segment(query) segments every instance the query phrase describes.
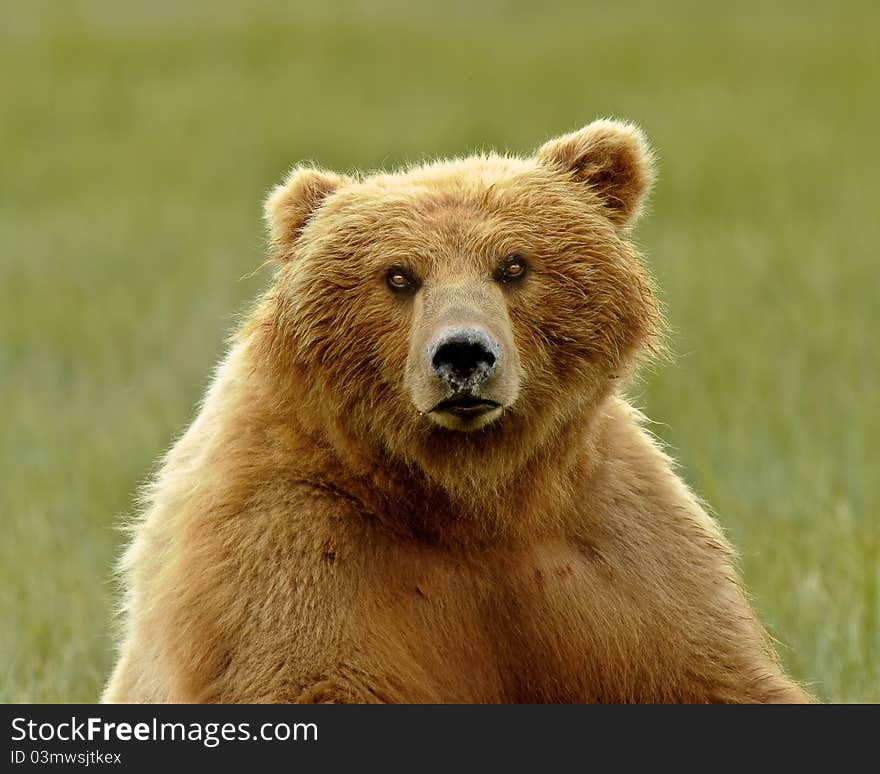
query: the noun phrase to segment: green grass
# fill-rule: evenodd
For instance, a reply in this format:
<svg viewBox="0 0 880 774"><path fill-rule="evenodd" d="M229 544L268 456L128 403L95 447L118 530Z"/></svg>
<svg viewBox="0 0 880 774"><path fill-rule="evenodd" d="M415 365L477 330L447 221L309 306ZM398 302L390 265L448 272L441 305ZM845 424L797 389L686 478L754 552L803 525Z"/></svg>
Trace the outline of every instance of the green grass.
<svg viewBox="0 0 880 774"><path fill-rule="evenodd" d="M828 4L826 11L754 1L714 12L697 3L451 3L346 3L337 12L287 3L21 3L5 8L0 33L0 514L0 701L94 701L111 663L112 564L122 536L114 529L162 449L185 427L238 309L267 282L266 272L249 276L262 260L260 200L289 164L305 158L345 170L493 146L525 153L545 139L603 114L631 118L644 126L660 155L661 173L650 214L639 230L674 327L675 363L648 372L636 393L693 486L708 500L741 552L745 580L792 673L829 701L880 701L880 396L876 334L880 328L877 251L880 240L877 142L880 8L876 3Z"/></svg>

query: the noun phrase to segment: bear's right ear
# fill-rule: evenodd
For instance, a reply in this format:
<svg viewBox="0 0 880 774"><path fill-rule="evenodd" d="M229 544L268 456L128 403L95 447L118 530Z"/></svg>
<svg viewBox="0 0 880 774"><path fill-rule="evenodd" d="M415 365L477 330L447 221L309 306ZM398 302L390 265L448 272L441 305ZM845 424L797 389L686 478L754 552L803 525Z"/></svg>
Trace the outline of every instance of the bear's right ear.
<svg viewBox="0 0 880 774"><path fill-rule="evenodd" d="M337 174L309 167L299 166L290 171L284 182L273 189L265 201L264 210L264 217L268 230L274 256L282 260L289 255L289 249L299 236L303 228L324 199L346 182L345 178Z"/></svg>

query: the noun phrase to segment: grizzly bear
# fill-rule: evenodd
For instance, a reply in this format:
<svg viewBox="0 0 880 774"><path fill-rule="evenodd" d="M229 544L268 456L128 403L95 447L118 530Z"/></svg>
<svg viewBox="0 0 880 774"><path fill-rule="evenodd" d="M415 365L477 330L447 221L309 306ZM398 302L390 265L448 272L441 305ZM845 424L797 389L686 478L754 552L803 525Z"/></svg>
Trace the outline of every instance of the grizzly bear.
<svg viewBox="0 0 880 774"><path fill-rule="evenodd" d="M530 159L491 154L431 163L357 178L300 166L269 197L264 210L278 271L233 341L193 423L164 459L120 567L125 590L123 643L103 700L110 702L560 703L565 702L804 702L812 697L785 675L738 581L730 545L621 393L628 374L662 344L662 319L648 275L629 235L653 179L653 156L638 128L603 119L545 144Z"/></svg>

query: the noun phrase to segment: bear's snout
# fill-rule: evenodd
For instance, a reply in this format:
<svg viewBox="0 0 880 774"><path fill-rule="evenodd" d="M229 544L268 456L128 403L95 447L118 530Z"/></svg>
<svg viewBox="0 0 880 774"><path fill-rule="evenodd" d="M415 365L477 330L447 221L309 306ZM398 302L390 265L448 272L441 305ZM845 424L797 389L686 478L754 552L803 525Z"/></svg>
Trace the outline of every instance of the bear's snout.
<svg viewBox="0 0 880 774"><path fill-rule="evenodd" d="M519 387L519 360L502 291L492 286L468 281L466 275L456 281L425 283L416 301L406 368L407 387L414 406L420 414L446 429L472 431L500 419L503 413L517 398Z"/></svg>
<svg viewBox="0 0 880 774"><path fill-rule="evenodd" d="M434 375L444 384L457 393L471 391L487 381L495 373L500 355L500 346L489 334L479 328L449 328L435 338L428 347L428 358Z"/></svg>

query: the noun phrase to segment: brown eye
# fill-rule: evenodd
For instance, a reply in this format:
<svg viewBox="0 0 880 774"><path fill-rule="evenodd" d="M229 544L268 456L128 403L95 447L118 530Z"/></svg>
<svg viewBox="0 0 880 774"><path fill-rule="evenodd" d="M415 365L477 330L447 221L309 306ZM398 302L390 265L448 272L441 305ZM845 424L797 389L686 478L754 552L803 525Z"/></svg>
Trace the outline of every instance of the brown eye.
<svg viewBox="0 0 880 774"><path fill-rule="evenodd" d="M414 287L415 283L411 278L404 270L397 268L393 268L388 271L386 279L390 288L397 291L410 289Z"/></svg>
<svg viewBox="0 0 880 774"><path fill-rule="evenodd" d="M525 261L519 256L511 256L505 261L500 270L498 279L502 282L506 282L519 279L524 276L526 269Z"/></svg>

